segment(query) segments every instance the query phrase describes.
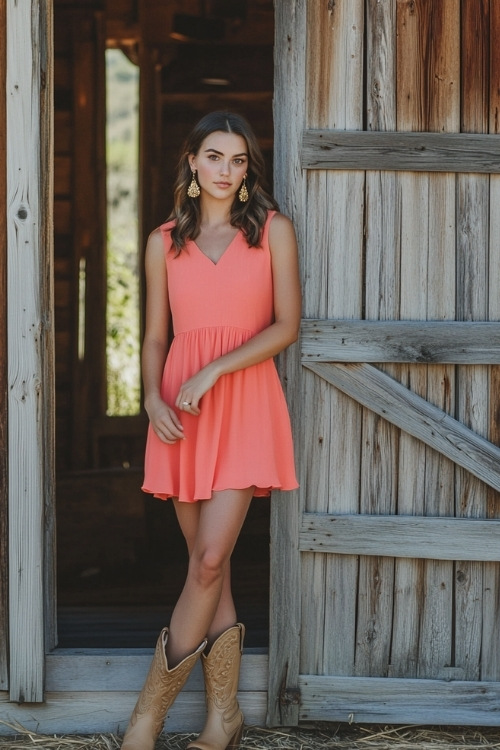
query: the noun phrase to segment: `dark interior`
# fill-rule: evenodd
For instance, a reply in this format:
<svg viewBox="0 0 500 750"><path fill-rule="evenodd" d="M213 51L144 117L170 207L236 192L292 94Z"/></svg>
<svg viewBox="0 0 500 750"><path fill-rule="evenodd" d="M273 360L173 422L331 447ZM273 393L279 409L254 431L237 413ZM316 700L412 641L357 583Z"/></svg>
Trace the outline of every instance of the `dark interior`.
<svg viewBox="0 0 500 750"><path fill-rule="evenodd" d="M184 136L201 115L215 109L226 109L246 115L256 130L267 161L272 185L273 0L110 0L94 2L55 0L55 240L58 625L60 647L150 647L159 629L168 622L170 611L182 587L187 555L171 506L141 493L143 451L147 424L146 414L109 415L106 373L107 226L105 49L120 49L138 69L140 78L138 113L138 192L136 210L139 230L137 244L140 326L143 304L142 252L149 232L165 220L170 211L174 169ZM269 500L255 499L233 557L233 585L240 619L246 624L248 646L268 645L269 539ZM82 272L86 281L82 298Z"/></svg>

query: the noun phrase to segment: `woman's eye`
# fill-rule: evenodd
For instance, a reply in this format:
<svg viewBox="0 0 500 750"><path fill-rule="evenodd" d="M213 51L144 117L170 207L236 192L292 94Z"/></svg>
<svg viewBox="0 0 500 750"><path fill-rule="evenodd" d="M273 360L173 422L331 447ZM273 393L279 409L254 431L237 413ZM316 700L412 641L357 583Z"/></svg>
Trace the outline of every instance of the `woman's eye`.
<svg viewBox="0 0 500 750"><path fill-rule="evenodd" d="M218 159L217 155L213 154L209 156L209 160L210 159L214 161L218 160Z"/></svg>

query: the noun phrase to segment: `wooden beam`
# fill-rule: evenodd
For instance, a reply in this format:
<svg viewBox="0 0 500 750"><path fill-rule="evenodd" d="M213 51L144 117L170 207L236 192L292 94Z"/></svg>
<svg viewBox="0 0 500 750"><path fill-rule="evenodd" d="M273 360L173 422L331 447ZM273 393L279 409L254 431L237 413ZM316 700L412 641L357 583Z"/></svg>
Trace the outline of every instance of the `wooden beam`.
<svg viewBox="0 0 500 750"><path fill-rule="evenodd" d="M305 130L303 135L301 162L302 167L308 169L367 170L394 170L440 172L500 173L500 135L465 133L382 132L318 130Z"/></svg>
<svg viewBox="0 0 500 750"><path fill-rule="evenodd" d="M6 0L0 0L0 200L1 204L0 211L0 690L6 690L8 686L8 522L8 486L7 463L8 446L7 395L7 255L7 217L6 213L7 201L6 162L6 65Z"/></svg>
<svg viewBox="0 0 500 750"><path fill-rule="evenodd" d="M0 723L0 736L5 735L20 734L16 723L28 731L37 732L42 730L45 735L110 733L123 735L138 696L136 691L109 692L87 691L52 693L47 692L45 703L35 705L20 705L8 702L8 696L4 693L0 695L0 711L2 719ZM205 691L181 692L168 714L166 725L166 732L199 732L203 726L206 714L205 703ZM261 726L265 725L265 716L267 693L257 691L239 692L238 699L247 724Z"/></svg>
<svg viewBox="0 0 500 750"><path fill-rule="evenodd" d="M51 414L53 407L51 373L53 348L53 326L51 310L52 257L50 240L52 220L50 141L41 142L50 128L51 114L46 93L50 74L46 65L50 41L48 2L33 1L21 4L7 0L7 176L8 198L7 246L8 258L8 361L9 459L9 638L10 695L12 700L20 702L43 701L44 651L44 610L45 504L53 501L53 485L50 473L53 420Z"/></svg>
<svg viewBox="0 0 500 750"><path fill-rule="evenodd" d="M47 652L56 646L57 636L56 530L55 427L55 323L54 296L54 223L53 219L54 193L54 82L53 17L53 0L38 0L38 11L40 15L40 160L40 256L41 260L40 301L43 324L40 332L43 403L43 414L40 427L43 450L43 495L41 500L44 518L44 568L44 647Z"/></svg>
<svg viewBox="0 0 500 750"><path fill-rule="evenodd" d="M303 361L354 362L445 363L464 364L500 364L500 322L414 321L374 321L314 320L302 320L301 333Z"/></svg>
<svg viewBox="0 0 500 750"><path fill-rule="evenodd" d="M153 649L58 649L46 656L46 688L49 693L107 691L121 691L126 684L129 691L139 692L143 685L152 660ZM239 692L267 691L268 667L268 656L256 649L245 649L242 659ZM186 691L203 691L203 678L200 664L197 664L186 685Z"/></svg>
<svg viewBox="0 0 500 750"><path fill-rule="evenodd" d="M301 643L301 598L297 594L301 586L300 556L298 542L300 511L303 501L303 490L286 492L286 498L276 493L271 504L270 592L269 673L267 725L297 725L299 712L296 704L283 702L279 699L283 689L296 687L299 671ZM275 141L274 156L274 193L281 208L295 223L299 248L305 248L306 218L304 214L306 187L305 175L299 169L300 135L304 128L306 112L305 91L307 32L307 0L297 0L291 9L289 0L275 0L275 64L273 112ZM292 347L280 356L279 368L288 393L299 392L301 368L298 347ZM300 450L301 425L303 418L301 399L297 399L291 414L292 428L297 438L297 450ZM307 261L302 252L300 258L302 265Z"/></svg>
<svg viewBox="0 0 500 750"><path fill-rule="evenodd" d="M436 450L495 489L500 490L500 449L478 435L450 416L373 366L366 364L354 364L350 365L317 363L304 363L306 367L363 405Z"/></svg>
<svg viewBox="0 0 500 750"><path fill-rule="evenodd" d="M355 677L338 677L301 675L299 682L301 697L300 720L338 721L351 723L412 724L456 724L458 719L462 725L500 726L500 718L498 707L500 700L500 684L496 682L485 682L442 679L438 680ZM450 676L461 671L449 669Z"/></svg>
<svg viewBox="0 0 500 750"><path fill-rule="evenodd" d="M300 547L301 551L367 555L439 560L459 560L500 561L500 520L489 520L412 516L355 515L342 515L303 513L300 537Z"/></svg>

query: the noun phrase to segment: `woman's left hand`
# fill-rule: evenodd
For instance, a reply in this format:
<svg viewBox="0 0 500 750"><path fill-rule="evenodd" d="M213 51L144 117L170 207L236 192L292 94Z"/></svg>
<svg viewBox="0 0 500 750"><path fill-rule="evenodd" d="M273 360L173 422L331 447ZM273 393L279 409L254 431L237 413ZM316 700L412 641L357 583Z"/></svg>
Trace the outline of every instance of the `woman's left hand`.
<svg viewBox="0 0 500 750"><path fill-rule="evenodd" d="M216 382L218 378L213 365L207 365L191 378L182 384L175 402L176 407L180 410L196 415L200 415L200 402L203 396Z"/></svg>

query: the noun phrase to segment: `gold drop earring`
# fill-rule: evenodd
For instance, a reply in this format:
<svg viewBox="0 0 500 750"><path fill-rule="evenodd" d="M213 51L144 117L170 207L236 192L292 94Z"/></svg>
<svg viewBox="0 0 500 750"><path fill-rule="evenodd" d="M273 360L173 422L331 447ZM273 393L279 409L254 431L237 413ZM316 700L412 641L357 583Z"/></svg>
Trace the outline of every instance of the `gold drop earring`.
<svg viewBox="0 0 500 750"><path fill-rule="evenodd" d="M246 179L247 175L245 174L242 184L239 191L238 195L240 202L244 203L248 201L249 197L249 195L246 184Z"/></svg>
<svg viewBox="0 0 500 750"><path fill-rule="evenodd" d="M200 196L201 191L199 186L196 180L196 170L192 170L192 180L188 188L187 193L188 197L192 198L196 198Z"/></svg>

